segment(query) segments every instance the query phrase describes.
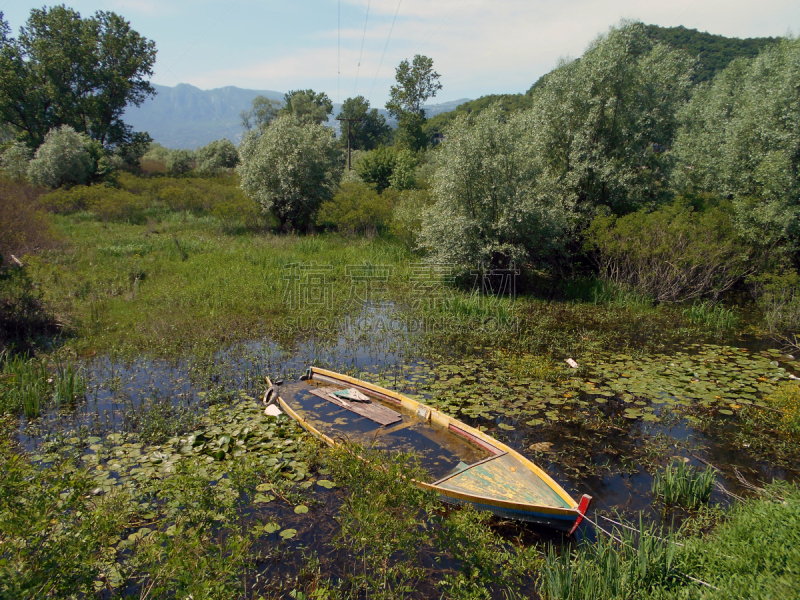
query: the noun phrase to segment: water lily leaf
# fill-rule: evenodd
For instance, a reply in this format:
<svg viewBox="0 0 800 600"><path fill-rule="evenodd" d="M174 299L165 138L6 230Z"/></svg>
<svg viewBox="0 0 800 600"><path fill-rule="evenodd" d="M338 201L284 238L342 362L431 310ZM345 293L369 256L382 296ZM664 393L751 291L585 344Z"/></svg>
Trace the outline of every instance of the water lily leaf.
<svg viewBox="0 0 800 600"><path fill-rule="evenodd" d="M299 505L295 507L294 512L297 514L303 514L307 513L309 509L306 505Z"/></svg>
<svg viewBox="0 0 800 600"><path fill-rule="evenodd" d="M257 485L255 489L257 492L261 492L268 491L272 489L273 489L273 484L269 483L264 483Z"/></svg>
<svg viewBox="0 0 800 600"><path fill-rule="evenodd" d="M328 480L319 480L315 483L321 487L325 488L326 489L331 489L336 486L335 485L332 481Z"/></svg>
<svg viewBox="0 0 800 600"><path fill-rule="evenodd" d="M284 539L290 539L296 536L296 530L294 529L287 529L282 531L279 535Z"/></svg>
<svg viewBox="0 0 800 600"><path fill-rule="evenodd" d="M281 526L276 523L267 523L263 528L263 532L270 534L276 531L280 530Z"/></svg>
<svg viewBox="0 0 800 600"><path fill-rule="evenodd" d="M732 415L734 414L733 411L726 409L719 409L718 412L725 415Z"/></svg>
<svg viewBox="0 0 800 600"><path fill-rule="evenodd" d="M503 423L499 423L498 426L500 429L507 430L514 430L515 428L514 426Z"/></svg>

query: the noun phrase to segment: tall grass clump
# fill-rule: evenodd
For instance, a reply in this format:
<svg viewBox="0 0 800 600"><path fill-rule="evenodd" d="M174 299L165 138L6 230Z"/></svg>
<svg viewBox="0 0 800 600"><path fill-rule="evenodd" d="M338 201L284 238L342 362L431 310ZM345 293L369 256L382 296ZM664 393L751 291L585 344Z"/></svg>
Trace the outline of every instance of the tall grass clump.
<svg viewBox="0 0 800 600"><path fill-rule="evenodd" d="M687 320L694 324L718 330L727 330L736 328L740 321L739 316L734 310L709 301L695 301L692 305L682 310L682 316Z"/></svg>
<svg viewBox="0 0 800 600"><path fill-rule="evenodd" d="M676 505L688 508L695 508L709 501L716 479L715 470L710 466L703 470L686 465L683 461L675 461L669 465L662 471L658 471L653 479L652 490L654 495L668 506Z"/></svg>
<svg viewBox="0 0 800 600"><path fill-rule="evenodd" d="M10 356L5 352L0 354L0 411L14 413L22 411L29 418L35 418L39 416L42 402L49 394L47 379L48 375L45 365L42 361L21 356Z"/></svg>
<svg viewBox="0 0 800 600"><path fill-rule="evenodd" d="M572 551L564 549L559 553L552 544L547 550L541 573L541 595L548 600L594 600L601 598L608 600L649 596L652 592L669 587L679 576L675 569L676 545L640 519L638 530L623 529L615 531L616 540L610 537L600 536L595 543L583 545Z"/></svg>
<svg viewBox="0 0 800 600"><path fill-rule="evenodd" d="M53 398L56 406L60 406L64 405L71 406L77 401L85 398L86 392L86 382L83 373L73 365L68 363L58 363L56 375L52 378L54 386Z"/></svg>

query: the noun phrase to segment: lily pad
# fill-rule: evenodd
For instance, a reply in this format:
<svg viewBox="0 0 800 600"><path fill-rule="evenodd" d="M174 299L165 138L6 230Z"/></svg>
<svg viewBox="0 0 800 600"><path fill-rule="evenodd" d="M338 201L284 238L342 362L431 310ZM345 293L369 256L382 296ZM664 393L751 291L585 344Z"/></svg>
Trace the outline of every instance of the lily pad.
<svg viewBox="0 0 800 600"><path fill-rule="evenodd" d="M307 513L309 509L306 505L299 505L295 507L294 512L297 514L303 514Z"/></svg>

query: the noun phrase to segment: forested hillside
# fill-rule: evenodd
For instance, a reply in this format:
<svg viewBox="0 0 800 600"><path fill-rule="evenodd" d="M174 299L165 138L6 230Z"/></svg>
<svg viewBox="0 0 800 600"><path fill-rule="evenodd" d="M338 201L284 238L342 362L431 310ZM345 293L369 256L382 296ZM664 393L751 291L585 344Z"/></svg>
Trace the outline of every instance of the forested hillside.
<svg viewBox="0 0 800 600"><path fill-rule="evenodd" d="M742 39L722 36L687 28L682 26L665 28L655 25L646 25L645 29L647 36L652 40L686 52L690 57L697 58L699 62L694 72L693 83L701 83L709 81L735 58L754 58L762 49L778 42L778 38L750 38ZM543 85L550 73L539 78L524 94L492 94L462 104L454 111L438 115L430 119L427 124L427 130L431 136L444 130L460 114L479 113L495 102L499 102L503 112L513 112L531 107L531 97L535 89Z"/></svg>

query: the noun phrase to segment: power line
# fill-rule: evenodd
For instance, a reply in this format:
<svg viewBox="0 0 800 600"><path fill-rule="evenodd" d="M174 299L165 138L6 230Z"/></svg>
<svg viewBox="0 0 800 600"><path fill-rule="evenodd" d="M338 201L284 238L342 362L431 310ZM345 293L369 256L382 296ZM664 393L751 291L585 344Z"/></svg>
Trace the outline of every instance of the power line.
<svg viewBox="0 0 800 600"><path fill-rule="evenodd" d="M379 64L370 92L370 98L372 95L372 93L384 59L393 30L402 0L399 0L397 7L387 39Z"/></svg>
<svg viewBox="0 0 800 600"><path fill-rule="evenodd" d="M353 95L355 96L358 83L359 74L360 68L360 64L362 59L363 51L367 27L370 5L371 0L368 0L368 4L366 13L364 29L362 37L361 52L360 50L358 65L357 69L357 73Z"/></svg>
<svg viewBox="0 0 800 600"><path fill-rule="evenodd" d="M443 26L466 4L468 0L464 0L441 24L420 44L414 52L415 55L439 29ZM370 99L373 94L383 87L386 83L392 79L392 75L385 80L370 94Z"/></svg>

